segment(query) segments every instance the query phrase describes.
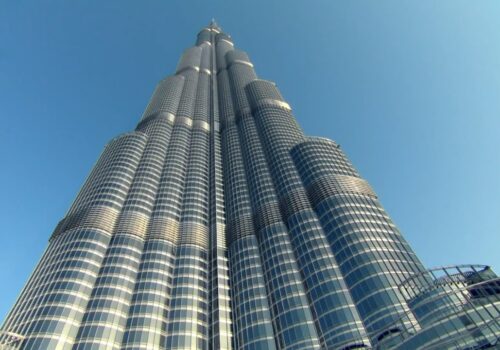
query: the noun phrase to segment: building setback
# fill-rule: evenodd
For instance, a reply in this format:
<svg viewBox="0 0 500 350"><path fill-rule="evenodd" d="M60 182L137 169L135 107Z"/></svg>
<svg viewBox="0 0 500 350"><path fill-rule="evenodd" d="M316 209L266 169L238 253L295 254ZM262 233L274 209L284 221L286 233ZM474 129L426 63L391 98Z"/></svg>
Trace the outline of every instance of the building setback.
<svg viewBox="0 0 500 350"><path fill-rule="evenodd" d="M235 48L232 39L213 22L198 34L197 43L182 55L175 74L160 81L136 129L109 142L65 217L59 222L42 257L2 327L0 342L5 349L111 350L116 349L409 349L486 348L498 343L500 282L489 267L472 265L426 270L379 202L373 189L357 172L336 143L328 139L305 136L274 83L259 79L247 54Z"/></svg>

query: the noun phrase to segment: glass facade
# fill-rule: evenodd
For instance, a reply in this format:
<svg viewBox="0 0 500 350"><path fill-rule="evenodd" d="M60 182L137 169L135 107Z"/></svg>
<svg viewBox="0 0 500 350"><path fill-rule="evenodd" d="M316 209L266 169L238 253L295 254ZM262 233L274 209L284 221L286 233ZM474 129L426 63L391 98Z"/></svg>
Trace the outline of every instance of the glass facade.
<svg viewBox="0 0 500 350"><path fill-rule="evenodd" d="M174 74L160 81L135 130L112 140L106 147L66 215L55 228L45 252L0 330L0 349L110 350L115 349L228 349L263 350L341 349L484 349L497 346L500 332L500 279L486 266L471 266L426 270L383 208L371 187L357 172L338 145L330 140L305 136L274 83L259 79L247 54L235 48L231 38L213 22L199 33L195 45L184 52Z"/></svg>

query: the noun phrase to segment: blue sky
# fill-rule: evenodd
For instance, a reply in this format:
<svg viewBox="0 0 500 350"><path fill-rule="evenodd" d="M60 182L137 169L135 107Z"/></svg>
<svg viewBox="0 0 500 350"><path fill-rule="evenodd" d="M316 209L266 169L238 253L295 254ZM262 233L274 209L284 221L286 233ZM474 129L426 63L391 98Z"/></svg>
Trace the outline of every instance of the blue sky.
<svg viewBox="0 0 500 350"><path fill-rule="evenodd" d="M468 263L489 263L500 273L500 185L500 1L263 1L0 1L0 147L2 167L0 178L1 249L0 254L0 319L8 311L46 246L48 237L69 206L106 142L118 134L134 128L158 80L172 72L183 49L193 45L197 32L214 17L233 38L238 47L248 52L260 77L275 81L294 109L294 113L307 134L327 137L338 141L360 172L373 186L387 210L426 266Z"/></svg>

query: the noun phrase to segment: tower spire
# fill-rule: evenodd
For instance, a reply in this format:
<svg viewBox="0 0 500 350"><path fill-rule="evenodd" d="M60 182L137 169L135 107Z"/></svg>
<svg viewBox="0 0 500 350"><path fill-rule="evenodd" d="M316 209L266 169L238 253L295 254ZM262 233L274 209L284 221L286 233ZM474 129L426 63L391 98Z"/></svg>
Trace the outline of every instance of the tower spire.
<svg viewBox="0 0 500 350"><path fill-rule="evenodd" d="M220 28L215 19L216 18L212 18L209 24L209 28L212 28L220 30Z"/></svg>

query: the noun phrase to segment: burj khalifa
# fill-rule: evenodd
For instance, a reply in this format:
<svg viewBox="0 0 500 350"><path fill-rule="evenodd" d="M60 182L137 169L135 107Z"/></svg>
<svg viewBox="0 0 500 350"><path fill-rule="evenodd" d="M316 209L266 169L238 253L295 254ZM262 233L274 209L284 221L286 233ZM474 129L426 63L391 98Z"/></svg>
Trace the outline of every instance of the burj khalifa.
<svg viewBox="0 0 500 350"><path fill-rule="evenodd" d="M259 79L247 54L234 47L233 40L213 21L199 32L195 45L184 52L174 73L159 82L135 130L112 139L106 146L70 208L52 233L46 250L1 328L0 349L112 350L117 349L290 349L482 349L499 345L500 282L489 266L465 265L426 270L378 200L376 193L354 168L338 144L328 139L306 136L294 118L292 110L273 82Z"/></svg>

